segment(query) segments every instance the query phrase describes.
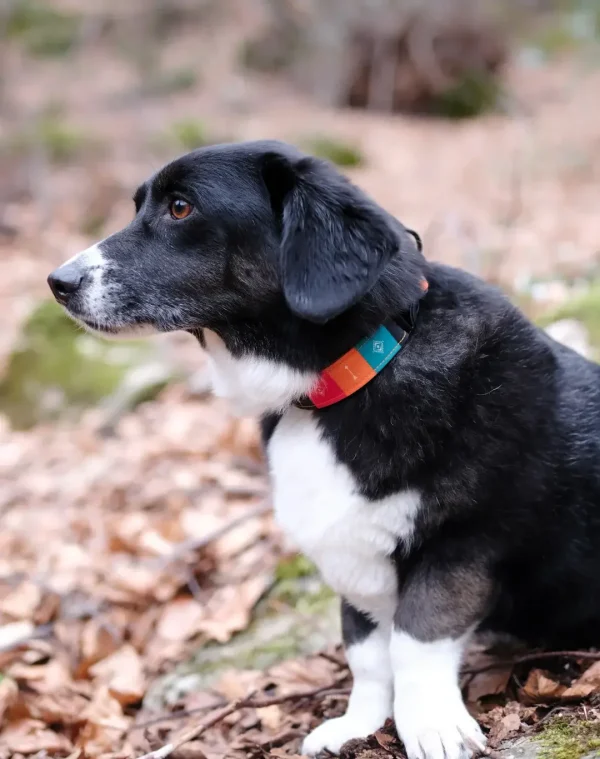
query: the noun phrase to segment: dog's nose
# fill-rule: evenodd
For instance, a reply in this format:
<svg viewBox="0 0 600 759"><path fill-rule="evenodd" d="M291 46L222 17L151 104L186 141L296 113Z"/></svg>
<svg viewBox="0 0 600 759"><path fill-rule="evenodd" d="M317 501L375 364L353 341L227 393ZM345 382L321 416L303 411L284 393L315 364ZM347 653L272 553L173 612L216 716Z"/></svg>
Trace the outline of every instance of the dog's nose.
<svg viewBox="0 0 600 759"><path fill-rule="evenodd" d="M62 265L48 276L48 283L56 299L60 304L65 305L71 295L77 291L83 278L83 274L81 268L73 263Z"/></svg>

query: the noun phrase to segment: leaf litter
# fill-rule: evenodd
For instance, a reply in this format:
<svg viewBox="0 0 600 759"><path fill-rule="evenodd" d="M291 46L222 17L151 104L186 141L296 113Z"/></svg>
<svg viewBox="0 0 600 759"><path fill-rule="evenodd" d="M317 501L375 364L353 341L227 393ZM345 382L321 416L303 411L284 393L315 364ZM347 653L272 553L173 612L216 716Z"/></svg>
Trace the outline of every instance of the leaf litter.
<svg viewBox="0 0 600 759"><path fill-rule="evenodd" d="M268 514L268 494L255 423L232 420L224 406L174 387L108 426L102 410L88 412L76 425L39 426L31 433L16 433L0 420L0 759L53 756L74 759L132 759L172 744L174 759L238 757L298 757L302 736L324 719L341 715L345 709L350 682L341 651L279 663L264 672L229 670L208 690L192 692L159 713L145 708L144 697L153 681L207 641L226 641L249 624L255 605L271 584L277 559L288 551ZM458 128L344 113L344 132L359 137L370 159L357 178L383 205L428 232L428 254L468 266L472 249L497 251L504 282L525 275L596 262L597 216L588 212L597 187L597 120L589 115L589 93L597 92L598 72L573 88L571 72L560 69L540 95L537 72L525 77L524 98L534 111L528 120L488 118ZM599 662L583 656L554 656L524 662L482 645L470 651L462 686L470 708L488 733L492 749L508 738L534 732L559 709L599 726ZM46 294L41 269L48 270L91 241L75 239L77 201L84 189L79 168L52 185L53 196L63 192L48 229L38 229L38 207L10 203L11 217L22 228L20 238L1 251L3 328L0 363L11 346L31 294ZM338 131L341 116L317 109L316 105L261 93L254 122L238 134L239 113L233 111L222 123L239 137L262 137L265 129L291 140L300 121L310 121ZM345 757L380 759L404 754L390 723L366 741L353 741L342 750ZM120 153L110 165L119 187L110 191L116 211L108 226L114 230L129 218L128 204L121 219L121 198L131 190L131 177L145 174L152 167L131 165ZM111 144L122 144L147 118L147 110L111 112ZM551 167L573 146L586 151L582 167ZM517 199L503 174L507 158L519 166ZM80 75L87 94L97 78L71 65L69 79ZM433 194L422 160L429 160L441 190ZM530 142L535 135L536 160L549 170L529 166ZM210 87L225 89L217 76L202 82L203 93ZM518 213L506 228L506 209L516 204ZM219 110L218 102L203 107L208 113ZM561 85L564 98L548 95ZM194 61L200 48L192 38ZM190 106L198 109L197 91Z"/></svg>
<svg viewBox="0 0 600 759"><path fill-rule="evenodd" d="M207 641L225 642L250 624L255 606L273 583L276 561L289 551L272 523L256 425L232 419L220 403L187 397L181 388L173 388L123 419L111 437L97 435L98 415L90 411L76 427L65 425L38 429L35 437L3 430L0 445L4 527L0 536L2 575L0 591L0 758L42 756L116 759L150 756L201 757L298 756L303 735L323 720L344 713L350 681L341 650L280 662L264 672L231 670L222 673L209 690L188 694L159 714L144 707L144 696L153 680ZM491 747L508 738L528 732L559 703L576 711L586 704L586 720L599 720L600 664L592 654L513 659L481 642L467 657L463 686L470 707L489 734ZM344 748L344 756L364 759L404 754L390 723L366 741L353 741Z"/></svg>

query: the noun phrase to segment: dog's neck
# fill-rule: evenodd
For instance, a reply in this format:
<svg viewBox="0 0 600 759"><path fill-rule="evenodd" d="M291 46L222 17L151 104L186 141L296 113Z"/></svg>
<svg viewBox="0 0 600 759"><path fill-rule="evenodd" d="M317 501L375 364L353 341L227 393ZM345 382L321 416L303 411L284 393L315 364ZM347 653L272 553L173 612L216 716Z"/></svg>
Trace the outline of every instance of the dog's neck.
<svg viewBox="0 0 600 759"><path fill-rule="evenodd" d="M318 383L321 371L338 359L365 337L374 332L388 318L402 318L415 304L414 300L408 302L391 275L381 282L368 297L344 315L324 325L317 325L292 317L283 304L276 305L260 319L246 319L209 329L204 329L196 335L207 351L215 395L229 401L235 413L244 416L259 416L284 410L300 398L308 396Z"/></svg>

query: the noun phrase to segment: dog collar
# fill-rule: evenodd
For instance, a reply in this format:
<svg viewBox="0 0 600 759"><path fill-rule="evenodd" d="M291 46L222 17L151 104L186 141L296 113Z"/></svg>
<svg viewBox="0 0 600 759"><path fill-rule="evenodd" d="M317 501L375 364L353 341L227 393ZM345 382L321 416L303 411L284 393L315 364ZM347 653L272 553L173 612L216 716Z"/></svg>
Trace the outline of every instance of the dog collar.
<svg viewBox="0 0 600 759"><path fill-rule="evenodd" d="M318 381L311 392L294 403L298 408L310 410L322 409L337 403L352 395L371 381L400 351L408 340L415 324L420 302L416 302L406 314L394 320L388 319L383 323L370 335L362 339L359 343L330 365L320 372ZM428 289L428 281L422 280L422 288L425 294Z"/></svg>

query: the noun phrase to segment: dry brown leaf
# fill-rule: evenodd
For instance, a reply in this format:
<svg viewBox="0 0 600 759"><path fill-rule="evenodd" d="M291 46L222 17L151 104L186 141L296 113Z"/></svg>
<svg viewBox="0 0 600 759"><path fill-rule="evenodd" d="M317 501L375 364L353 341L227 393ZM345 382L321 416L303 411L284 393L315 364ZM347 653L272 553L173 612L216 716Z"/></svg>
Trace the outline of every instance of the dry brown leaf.
<svg viewBox="0 0 600 759"><path fill-rule="evenodd" d="M45 625L55 618L60 609L61 599L57 593L47 591L43 595L41 601L33 613L33 621L38 625Z"/></svg>
<svg viewBox="0 0 600 759"><path fill-rule="evenodd" d="M211 547L211 553L220 561L224 561L240 553L245 549L255 544L264 534L265 527L262 519L255 518L241 524L213 543Z"/></svg>
<svg viewBox="0 0 600 759"><path fill-rule="evenodd" d="M66 736L47 729L44 723L38 720L30 719L23 719L9 725L5 728L0 736L0 748L4 746L13 753L32 754L40 752L46 752L51 755L60 752L69 752L73 750L73 746Z"/></svg>
<svg viewBox="0 0 600 759"><path fill-rule="evenodd" d="M468 684L467 689L467 700L471 703L475 703L485 696L489 696L504 693L509 682L512 672L512 665L506 667L496 668L481 672L474 675Z"/></svg>
<svg viewBox="0 0 600 759"><path fill-rule="evenodd" d="M389 752L393 752L392 747L395 742L395 738L391 735L380 730L374 733L375 739L380 747Z"/></svg>
<svg viewBox="0 0 600 759"><path fill-rule="evenodd" d="M196 635L201 629L201 624L205 617L205 612L201 605L193 598L180 597L166 604L158 621L156 631L160 638L170 641L185 641Z"/></svg>
<svg viewBox="0 0 600 759"><path fill-rule="evenodd" d="M496 741L500 742L505 740L512 734L520 730L521 724L521 720L519 714L514 712L505 715L496 726L496 729L494 735Z"/></svg>
<svg viewBox="0 0 600 759"><path fill-rule="evenodd" d="M122 735L130 726L131 720L123 715L121 704L111 694L106 686L101 686L95 692L92 700L82 714L82 718L86 723L80 732L77 741L77 745L84 749L86 757L95 757L113 750L116 744L118 744Z"/></svg>
<svg viewBox="0 0 600 759"><path fill-rule="evenodd" d="M111 655L90 667L89 672L90 676L97 679L108 687L109 692L120 704L125 705L136 703L141 700L145 692L146 685L141 658L136 650L129 644L125 644L121 648Z"/></svg>
<svg viewBox="0 0 600 759"><path fill-rule="evenodd" d="M234 633L246 629L250 621L253 608L268 586L271 581L270 575L264 574L257 576L237 585L226 586L218 589L208 603L206 611L206 619L200 623L199 629L210 638L222 643L228 641Z"/></svg>
<svg viewBox="0 0 600 759"><path fill-rule="evenodd" d="M264 677L261 672L253 670L238 670L230 669L223 672L212 688L217 692L221 694L229 701L234 701L244 697L257 688Z"/></svg>
<svg viewBox="0 0 600 759"><path fill-rule="evenodd" d="M51 693L37 694L26 693L22 696L25 707L32 718L41 720L48 724L61 724L68 725L75 724L81 721L81 716L88 705L88 700L72 689L64 688Z"/></svg>
<svg viewBox="0 0 600 759"><path fill-rule="evenodd" d="M561 697L566 689L566 687L555 681L545 672L539 669L532 669L522 690L522 693L526 701L530 703L546 702L555 700Z"/></svg>
<svg viewBox="0 0 600 759"><path fill-rule="evenodd" d="M78 676L83 677L87 676L89 668L99 661L111 655L118 649L122 642L122 637L119 630L113 625L109 625L104 620L90 619L83 626L81 631L80 646L81 661L78 670Z"/></svg>
<svg viewBox="0 0 600 759"><path fill-rule="evenodd" d="M15 681L5 676L0 682L0 727L2 727L4 717L9 709L16 703L18 696L18 687Z"/></svg>
<svg viewBox="0 0 600 759"><path fill-rule="evenodd" d="M70 684L71 680L71 676L69 671L65 664L57 659L54 659L45 664L37 664L31 665L21 662L16 662L8 668L8 675L20 683L25 683L27 687L38 693L49 694L57 692Z"/></svg>
<svg viewBox="0 0 600 759"><path fill-rule="evenodd" d="M5 596L0 603L0 611L10 617L25 620L32 619L35 611L42 599L42 592L39 586L35 583L29 580L25 580Z"/></svg>
<svg viewBox="0 0 600 759"><path fill-rule="evenodd" d="M562 695L562 699L576 699L585 698L597 691L600 691L600 661L597 661L582 674L570 687L566 689Z"/></svg>
<svg viewBox="0 0 600 759"><path fill-rule="evenodd" d="M281 709L277 704L256 709L256 712L261 722L262 726L273 732L277 730L281 725L284 719L284 715Z"/></svg>

